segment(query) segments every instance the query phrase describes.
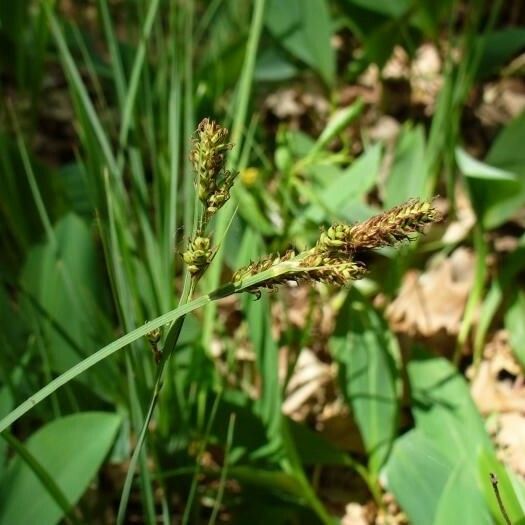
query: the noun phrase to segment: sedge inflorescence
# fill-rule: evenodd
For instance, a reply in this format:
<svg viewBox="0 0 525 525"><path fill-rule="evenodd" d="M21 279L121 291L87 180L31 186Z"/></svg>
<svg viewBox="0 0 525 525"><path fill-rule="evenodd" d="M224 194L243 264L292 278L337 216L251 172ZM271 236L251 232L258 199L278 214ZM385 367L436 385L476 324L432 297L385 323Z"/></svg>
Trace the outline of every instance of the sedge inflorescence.
<svg viewBox="0 0 525 525"><path fill-rule="evenodd" d="M228 142L229 131L215 122L205 118L199 124L192 146L190 157L194 170L197 176L197 186L198 196L204 208L204 221L206 222L230 199L230 191L238 173L225 168L226 157L225 153L233 148L233 144Z"/></svg>
<svg viewBox="0 0 525 525"><path fill-rule="evenodd" d="M387 246L392 246L402 241L411 239L412 234L422 232L425 226L440 219L439 212L428 202L414 199L356 225L334 224L321 234L316 244L312 249L299 253L290 251L283 255L272 257L266 257L235 272L233 282L238 285L246 278L274 268L277 274L248 290L258 294L261 288L272 288L287 281L304 282L320 282L338 286L342 286L365 275L368 269L359 259L365 251ZM283 273L277 270L283 266L283 261L291 262Z"/></svg>
<svg viewBox="0 0 525 525"><path fill-rule="evenodd" d="M226 154L234 145L228 142L228 130L206 117L199 124L192 142L190 158L196 177L196 182L198 197L202 207L202 211L197 230L193 238L189 240L187 248L182 256L192 277L196 280L200 278L212 261L215 251L212 246L211 238L206 232L206 228L210 220L225 203L229 200L231 189L238 172L225 169Z"/></svg>
<svg viewBox="0 0 525 525"><path fill-rule="evenodd" d="M233 284L241 289L259 293L262 288L273 288L288 281L301 282L318 282L338 286L342 286L365 275L367 268L361 261L363 252L387 246L392 246L402 241L411 239L412 235L423 232L425 226L438 220L440 215L430 202L414 199L375 216L363 222L352 225L337 223L323 231L314 247L302 252L290 250L282 254L266 256L236 271L233 276ZM201 277L213 259L216 250L212 245L211 236L205 232L211 219L228 200L237 173L226 169L226 154L233 146L228 140L229 130L206 118L200 122L193 139L190 158L196 177L196 187L201 208L198 224L195 232L182 256L190 274L195 281ZM247 279L264 273L264 277L251 287L243 285Z"/></svg>

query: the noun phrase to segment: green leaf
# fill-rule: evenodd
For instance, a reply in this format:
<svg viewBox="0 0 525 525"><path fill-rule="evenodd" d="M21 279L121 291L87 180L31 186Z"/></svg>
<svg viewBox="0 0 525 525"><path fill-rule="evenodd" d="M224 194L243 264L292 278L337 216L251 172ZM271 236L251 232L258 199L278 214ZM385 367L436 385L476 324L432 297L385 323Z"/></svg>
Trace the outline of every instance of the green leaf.
<svg viewBox="0 0 525 525"><path fill-rule="evenodd" d="M323 465L346 466L350 465L349 457L345 453L338 449L322 436L318 433L311 430L303 424L300 424L290 419L288 421L290 432L302 462L305 465Z"/></svg>
<svg viewBox="0 0 525 525"><path fill-rule="evenodd" d="M525 370L525 293L521 290L519 290L505 315L505 327L509 334L510 343L513 351L521 365Z"/></svg>
<svg viewBox="0 0 525 525"><path fill-rule="evenodd" d="M460 461L467 460L472 464L476 463L475 451L480 447L491 451L492 445L484 427L482 419L471 398L468 386L465 380L447 359L420 354L416 359L411 360L408 366L408 374L412 392L413 412L417 428L429 438L433 440L434 446L455 465Z"/></svg>
<svg viewBox="0 0 525 525"><path fill-rule="evenodd" d="M338 364L340 385L345 397L352 408L369 457L369 468L376 475L387 457L397 430L398 410L397 360L398 356L397 342L384 321L356 292L352 292L345 302L338 316L335 332L330 341L330 349Z"/></svg>
<svg viewBox="0 0 525 525"><path fill-rule="evenodd" d="M110 449L120 424L120 417L115 414L99 412L91 412L67 416L54 421L39 430L29 438L26 444L27 449L41 465L53 478L64 494L72 504L76 503L88 487ZM33 472L20 458L15 457L9 465L7 472L0 485L0 524L28 523L36 523L43 525L59 523L63 513Z"/></svg>
<svg viewBox="0 0 525 525"><path fill-rule="evenodd" d="M262 382L259 408L261 416L267 427L268 437L275 447L281 446L282 436L282 414L281 410L282 398L278 375L278 357L279 353L277 344L271 332L270 304L267 295L263 295L257 302L251 297L246 297L244 303L248 323L250 339L252 341Z"/></svg>
<svg viewBox="0 0 525 525"><path fill-rule="evenodd" d="M301 485L296 478L289 474L279 471L268 471L246 466L238 466L230 469L230 476L244 483L257 486L266 490L277 494L281 497L286 495L300 498L303 494L303 490Z"/></svg>
<svg viewBox="0 0 525 525"><path fill-rule="evenodd" d="M440 496L433 525L471 525L492 524L491 516L485 503L481 489L475 484L475 473L469 465L465 462L459 462L454 467Z"/></svg>
<svg viewBox="0 0 525 525"><path fill-rule="evenodd" d="M328 85L333 84L335 72L335 54L331 44L332 24L326 0L288 0L284 2L277 0L268 0L266 8L266 25L274 36L287 51L317 71Z"/></svg>
<svg viewBox="0 0 525 525"><path fill-rule="evenodd" d="M275 82L288 80L296 76L298 72L298 68L284 56L282 52L272 47L262 49L257 59L256 68L254 74L254 80L261 82Z"/></svg>
<svg viewBox="0 0 525 525"><path fill-rule="evenodd" d="M481 46L483 50L477 70L477 77L481 79L486 78L497 72L497 70L513 57L516 53L525 48L525 29L521 28L505 28L505 29L494 31L480 37L476 45Z"/></svg>
<svg viewBox="0 0 525 525"><path fill-rule="evenodd" d="M310 205L305 212L305 217L309 220L318 223L335 218L344 218L347 209L351 208L367 194L374 185L376 181L380 165L382 148L381 144L377 143L369 148L333 181L317 195L317 203Z"/></svg>
<svg viewBox="0 0 525 525"><path fill-rule="evenodd" d="M388 490L392 492L409 519L410 523L417 525L422 524L432 524L438 509L440 497L454 467L454 463L437 448L432 439L426 436L420 430L411 430L396 440L391 454L383 472Z"/></svg>
<svg viewBox="0 0 525 525"><path fill-rule="evenodd" d="M77 363L79 358L87 356L107 338L109 324L104 317L102 300L105 295L102 276L99 267L95 244L89 228L78 216L71 214L62 218L53 229L53 237L45 244L34 247L30 252L22 272L21 282L28 299L24 299L24 309L30 313L29 318L38 320L37 331L41 326L52 370L62 372ZM115 377L116 371L114 367L107 363L95 373L85 378L99 395L110 396L108 392L116 386Z"/></svg>
<svg viewBox="0 0 525 525"><path fill-rule="evenodd" d="M240 214L253 229L259 232L263 235L269 236L276 235L278 232L276 227L269 221L261 210L258 201L250 191L238 184L235 188L233 193L238 204Z"/></svg>
<svg viewBox="0 0 525 525"><path fill-rule="evenodd" d="M456 154L459 167L466 177L473 206L484 227L488 229L494 228L504 223L525 204L525 152L522 146L522 138L525 133L525 112L511 122L497 137L483 163L479 162L459 150Z"/></svg>
<svg viewBox="0 0 525 525"><path fill-rule="evenodd" d="M485 160L489 164L510 172L525 176L525 148L523 148L523 136L525 132L525 112L523 112L506 126L499 134L493 143Z"/></svg>
<svg viewBox="0 0 525 525"><path fill-rule="evenodd" d="M311 151L309 155L313 156L318 152L325 148L335 137L360 115L364 108L364 101L359 97L353 104L334 113L326 125Z"/></svg>
<svg viewBox="0 0 525 525"><path fill-rule="evenodd" d="M0 414L8 413L12 409L13 405L13 399L8 387L4 386L4 387L0 389ZM5 460L7 456L7 448L6 444L4 440L0 439L0 479L2 479L4 472L4 468Z"/></svg>
<svg viewBox="0 0 525 525"><path fill-rule="evenodd" d="M411 4L409 0L374 0L372 3L368 0L346 0L346 2L380 14L385 16L397 18L401 17L409 9Z"/></svg>
<svg viewBox="0 0 525 525"><path fill-rule="evenodd" d="M517 478L513 480L508 471L497 459L493 451L481 450L478 456L478 475L481 486L492 515L499 525L506 525L505 521L501 513L491 481L490 474L495 474L497 478L499 492L506 510L512 523L521 525L525 525L525 509L520 502L520 498L523 494L523 482L518 481Z"/></svg>
<svg viewBox="0 0 525 525"><path fill-rule="evenodd" d="M456 153L456 160L463 174L467 177L478 179L483 179L493 181L499 181L516 182L517 178L515 174L489 165L479 161L460 148L457 148Z"/></svg>
<svg viewBox="0 0 525 525"><path fill-rule="evenodd" d="M420 125L413 128L410 126L405 126L397 142L392 167L386 183L385 207L390 208L406 201L411 198L415 197L424 198L428 171L425 160L425 140L423 128Z"/></svg>

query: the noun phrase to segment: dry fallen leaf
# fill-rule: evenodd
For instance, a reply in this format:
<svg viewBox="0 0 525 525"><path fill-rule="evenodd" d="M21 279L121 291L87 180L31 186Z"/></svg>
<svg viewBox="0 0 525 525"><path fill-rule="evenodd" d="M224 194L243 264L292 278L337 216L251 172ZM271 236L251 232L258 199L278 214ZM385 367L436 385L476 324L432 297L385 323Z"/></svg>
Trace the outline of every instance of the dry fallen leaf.
<svg viewBox="0 0 525 525"><path fill-rule="evenodd" d="M434 110L435 102L443 84L443 77L441 73L442 63L439 53L435 45L426 43L418 48L414 59L411 65L410 80L412 92L411 95L413 104L422 104L425 108L425 113L430 116Z"/></svg>
<svg viewBox="0 0 525 525"><path fill-rule="evenodd" d="M406 272L398 297L387 307L386 314L394 331L415 335L430 337L442 332L448 335L457 335L468 295L472 285L474 272L473 267L474 256L471 251L465 248L459 248L449 257L423 273L414 270Z"/></svg>
<svg viewBox="0 0 525 525"><path fill-rule="evenodd" d="M341 525L369 525L370 523L368 514L367 509L365 506L358 503L349 503L345 508L345 513L341 520Z"/></svg>
<svg viewBox="0 0 525 525"><path fill-rule="evenodd" d="M474 225L476 220L476 217L471 205L469 197L463 189L458 185L455 192L455 219L449 223L446 230L443 235L442 240L445 244L455 244L465 239Z"/></svg>
<svg viewBox="0 0 525 525"><path fill-rule="evenodd" d="M333 380L333 376L332 367L320 361L316 355L309 349L303 349L300 353L294 372L287 386L286 397L283 403L283 412L296 420L304 420L306 416L310 413L314 405L324 404L325 400L325 396L324 392L326 384Z"/></svg>
<svg viewBox="0 0 525 525"><path fill-rule="evenodd" d="M471 394L479 410L483 414L510 412L515 411L525 413L525 386L524 379L519 366L515 359L509 346L507 334L504 330L499 330L485 348L484 359L480 364L471 385ZM473 375L469 369L466 376Z"/></svg>
<svg viewBox="0 0 525 525"><path fill-rule="evenodd" d="M521 79L503 78L496 82L488 83L483 89L482 102L475 112L485 126L499 126L505 124L523 112L525 108L525 88Z"/></svg>
<svg viewBox="0 0 525 525"><path fill-rule="evenodd" d="M515 472L521 476L525 476L525 413L521 413L513 412L514 413L501 414L498 419L498 424L499 428L495 437L496 446L498 447L498 458L502 461ZM525 412L525 405L523 405L523 412Z"/></svg>

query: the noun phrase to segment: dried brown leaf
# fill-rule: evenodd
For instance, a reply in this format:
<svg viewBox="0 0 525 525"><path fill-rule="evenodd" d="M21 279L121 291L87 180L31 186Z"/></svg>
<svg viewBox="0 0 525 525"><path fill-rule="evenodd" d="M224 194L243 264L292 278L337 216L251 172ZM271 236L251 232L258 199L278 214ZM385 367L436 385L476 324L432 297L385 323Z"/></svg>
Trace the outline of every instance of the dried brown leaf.
<svg viewBox="0 0 525 525"><path fill-rule="evenodd" d="M433 336L441 332L450 335L457 335L468 295L473 281L473 255L471 251L465 248L459 248L452 255L424 273L416 271L407 271L398 296L388 307L386 313L393 329L398 332L427 337Z"/></svg>

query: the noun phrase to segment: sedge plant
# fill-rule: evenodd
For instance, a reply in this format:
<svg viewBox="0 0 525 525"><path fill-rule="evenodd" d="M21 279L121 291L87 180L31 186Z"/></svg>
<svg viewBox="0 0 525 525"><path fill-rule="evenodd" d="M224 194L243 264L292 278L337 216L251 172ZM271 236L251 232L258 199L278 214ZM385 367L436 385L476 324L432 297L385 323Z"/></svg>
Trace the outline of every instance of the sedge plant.
<svg viewBox="0 0 525 525"><path fill-rule="evenodd" d="M186 315L215 301L233 294L247 292L260 296L263 289L273 289L288 282L319 283L336 287L346 286L366 275L367 268L363 257L368 251L387 246L393 246L423 231L425 227L439 219L439 214L430 202L414 199L358 224L335 224L321 233L315 245L302 251L290 250L280 254L267 255L235 271L230 281L208 294L193 298L197 284L209 267L218 249L213 243L210 227L212 220L230 198L237 172L227 168L227 156L233 145L228 139L228 129L206 118L199 124L192 141L190 157L195 176L195 186L199 204L193 231L189 233L185 250L181 253L188 275L179 306L121 337L88 357L49 383L0 420L0 432L5 431L24 414L58 389L96 364L146 335L153 352L156 374L150 402L128 471L123 490L117 522L123 524L135 471L159 395L165 366L173 353ZM325 523L331 518L313 498L311 504ZM163 342L160 331L165 325L170 325Z"/></svg>

